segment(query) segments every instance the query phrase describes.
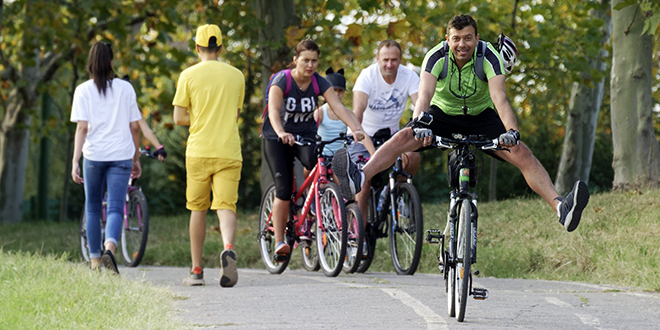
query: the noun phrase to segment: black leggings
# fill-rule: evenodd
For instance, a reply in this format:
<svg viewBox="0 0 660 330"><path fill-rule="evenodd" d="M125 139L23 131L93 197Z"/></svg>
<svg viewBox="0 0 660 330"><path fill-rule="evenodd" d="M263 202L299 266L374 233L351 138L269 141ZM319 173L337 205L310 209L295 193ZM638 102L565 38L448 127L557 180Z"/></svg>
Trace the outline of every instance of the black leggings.
<svg viewBox="0 0 660 330"><path fill-rule="evenodd" d="M293 190L293 167L294 157L298 158L306 169L312 170L316 164L315 145L305 146L300 146L296 145L292 146L273 140L264 139L263 142L264 155L269 166L276 188L276 197L281 200L290 200Z"/></svg>

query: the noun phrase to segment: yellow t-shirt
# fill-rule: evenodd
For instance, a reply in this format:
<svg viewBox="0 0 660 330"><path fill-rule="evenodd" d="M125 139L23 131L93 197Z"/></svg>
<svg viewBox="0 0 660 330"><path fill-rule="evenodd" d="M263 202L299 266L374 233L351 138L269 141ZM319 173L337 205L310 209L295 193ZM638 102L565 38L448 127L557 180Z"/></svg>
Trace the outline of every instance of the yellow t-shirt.
<svg viewBox="0 0 660 330"><path fill-rule="evenodd" d="M242 72L228 64L217 61L203 61L183 71L179 78L174 99L172 105L187 108L190 118L189 136L187 141L186 156L192 157L233 159L242 161L240 141L237 122L238 109L242 109L245 91L245 80Z"/></svg>

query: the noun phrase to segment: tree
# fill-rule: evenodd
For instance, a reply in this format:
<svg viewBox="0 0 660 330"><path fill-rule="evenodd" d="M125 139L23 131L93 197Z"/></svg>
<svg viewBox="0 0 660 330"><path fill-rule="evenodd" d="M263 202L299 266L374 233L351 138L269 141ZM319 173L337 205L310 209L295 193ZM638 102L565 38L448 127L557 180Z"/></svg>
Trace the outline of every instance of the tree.
<svg viewBox="0 0 660 330"><path fill-rule="evenodd" d="M2 44L0 48L0 75L3 87L0 91L0 101L4 110L0 130L0 219L5 222L19 222L22 218L23 193L31 122L38 106L39 96L46 89L59 87L52 80L64 70L72 70L66 65L81 65L89 49L89 43L101 39L117 42L115 64L132 60L132 56L122 58L120 54L132 49L138 55L150 52L153 56L160 53L152 46L167 41L167 32L173 31L177 21L176 1L166 0L153 4L142 2L130 3L71 0L54 1L16 0L9 2L0 1L0 31L2 35ZM160 40L154 41L131 37L135 30L153 34L154 30L158 31ZM150 67L167 68L168 61L154 63L144 62L141 67L147 72Z"/></svg>
<svg viewBox="0 0 660 330"><path fill-rule="evenodd" d="M652 186L657 186L660 181L660 151L655 135L652 122L653 110L653 103L651 89L652 56L653 44L652 34L657 26L657 17L660 16L660 11L651 12L651 3L643 0L639 3L632 1L612 0L613 50L611 81L611 111L614 154L613 166L615 174L613 184L614 189L623 189ZM646 16L654 19L644 20ZM653 27L649 21L656 22Z"/></svg>
<svg viewBox="0 0 660 330"><path fill-rule="evenodd" d="M566 117L566 131L555 186L558 192L562 194L570 190L577 180L588 182L591 169L598 115L599 110L603 99L604 77L607 66L606 60L608 53L605 48L609 42L611 31L610 0L601 0L598 8L591 9L591 16L603 23L599 31L600 41L603 47L590 59L586 71L582 73L582 81L573 83L570 105Z"/></svg>

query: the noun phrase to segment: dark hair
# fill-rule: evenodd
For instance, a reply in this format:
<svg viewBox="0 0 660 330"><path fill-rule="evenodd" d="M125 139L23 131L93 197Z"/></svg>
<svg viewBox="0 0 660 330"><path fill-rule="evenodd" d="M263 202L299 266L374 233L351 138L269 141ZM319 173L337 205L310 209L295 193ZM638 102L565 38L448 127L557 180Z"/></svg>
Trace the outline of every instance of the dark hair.
<svg viewBox="0 0 660 330"><path fill-rule="evenodd" d="M214 46L205 47L197 45L199 47L200 51L200 52L207 53L217 53L218 51L222 46L220 44L218 47L217 42L217 38L213 36L209 38L209 45L216 45Z"/></svg>
<svg viewBox="0 0 660 330"><path fill-rule="evenodd" d="M113 52L111 43L97 42L92 47L89 54L87 68L89 74L93 80L100 94L105 95L108 85L108 81L112 87L112 79L116 76L112 67Z"/></svg>
<svg viewBox="0 0 660 330"><path fill-rule="evenodd" d="M455 16L450 20L448 24L446 33L449 35L449 29L453 28L457 30L461 30L468 26L472 26L475 31L475 35L479 34L478 33L476 21L469 15L464 14Z"/></svg>
<svg viewBox="0 0 660 330"><path fill-rule="evenodd" d="M389 47L388 48L393 46L397 48L399 48L398 49L400 53L400 59L402 56L402 49L400 45L397 41L390 39L389 39L382 41L378 46L377 54L379 53L382 48L387 47Z"/></svg>
<svg viewBox="0 0 660 330"><path fill-rule="evenodd" d="M313 40L309 39L305 39L301 41L300 41L296 47L295 50L295 55L293 56L298 57L304 51L313 51L317 52L317 53L320 58L320 50L318 46ZM287 67L291 69L295 67L295 63L291 62Z"/></svg>

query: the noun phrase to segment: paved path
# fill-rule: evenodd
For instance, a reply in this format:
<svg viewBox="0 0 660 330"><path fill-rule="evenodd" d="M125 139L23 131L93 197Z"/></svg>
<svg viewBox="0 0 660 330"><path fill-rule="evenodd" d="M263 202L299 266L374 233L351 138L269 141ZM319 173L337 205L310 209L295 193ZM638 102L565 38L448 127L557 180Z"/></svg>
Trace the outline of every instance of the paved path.
<svg viewBox="0 0 660 330"><path fill-rule="evenodd" d="M604 286L579 283L486 278L475 279L475 286L484 287L490 291L490 297L486 301L469 300L465 320L462 324L447 316L446 297L441 276L437 274L417 274L413 276L399 276L388 273L373 273L327 278L320 272L308 272L301 270L286 270L282 275L272 275L262 269L239 269L239 283L233 288L223 288L218 285L219 269L205 269L207 287L183 287L181 281L188 271L183 268L161 267L140 267L134 269L120 268L123 278L150 282L157 286L165 287L185 299L176 300L177 317L195 329L472 329L660 329L660 294L627 291Z"/></svg>

